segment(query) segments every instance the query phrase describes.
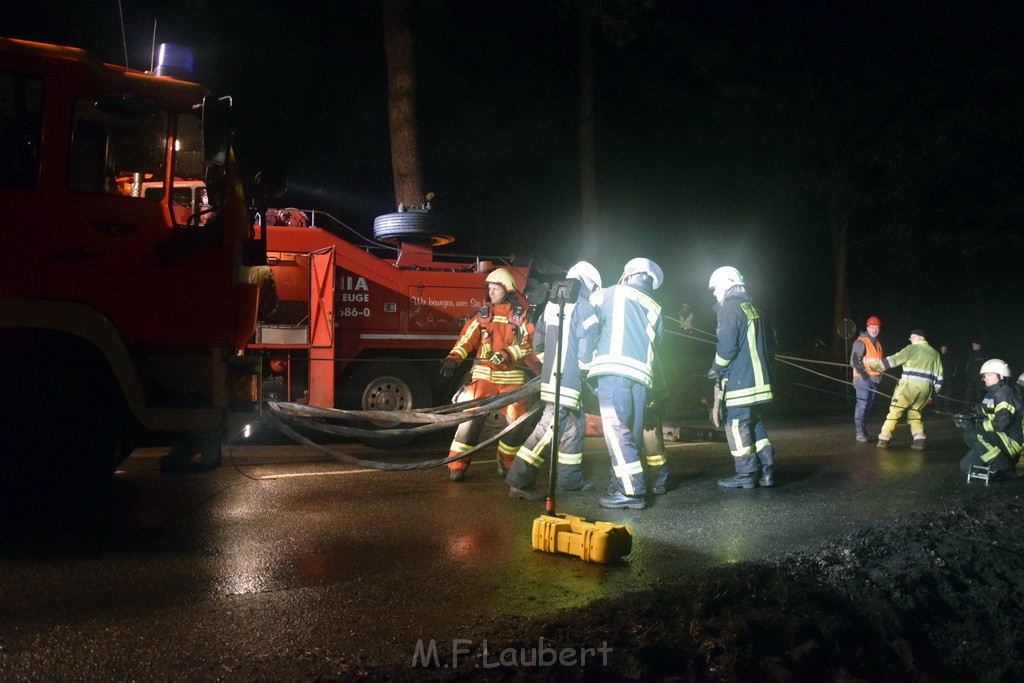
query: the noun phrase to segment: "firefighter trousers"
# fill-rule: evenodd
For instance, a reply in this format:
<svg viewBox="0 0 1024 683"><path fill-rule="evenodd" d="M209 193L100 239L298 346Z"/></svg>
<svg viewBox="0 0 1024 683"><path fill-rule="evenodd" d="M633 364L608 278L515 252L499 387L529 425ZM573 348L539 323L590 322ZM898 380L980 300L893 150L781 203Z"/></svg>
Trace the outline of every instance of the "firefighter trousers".
<svg viewBox="0 0 1024 683"><path fill-rule="evenodd" d="M964 434L964 441L971 449L960 461L960 469L965 473L969 472L972 465L982 465L989 466L994 473L1013 469L1019 460L1023 445L1001 432L988 432L975 429L967 429Z"/></svg>
<svg viewBox="0 0 1024 683"><path fill-rule="evenodd" d="M932 393L932 384L920 381L905 381L901 380L894 392L886 419L883 424L878 437L879 441L889 441L897 425L898 420L905 414L914 439L919 440L926 439L921 414L921 410L926 404Z"/></svg>
<svg viewBox="0 0 1024 683"><path fill-rule="evenodd" d="M449 457L456 456L469 450L479 443L479 436L488 418L488 415L482 415L460 424L450 446ZM516 453L532 427L532 420L527 420L503 436L498 445L498 456L504 470L510 469ZM517 390L521 385L496 384L488 381L477 380L466 387L455 402L463 402ZM501 408L501 413L512 422L522 416L528 408L529 399L524 399ZM448 469L464 469L469 467L469 458L448 463Z"/></svg>
<svg viewBox="0 0 1024 683"><path fill-rule="evenodd" d="M734 459L735 471L739 474L756 474L761 467L770 476L774 460L774 448L769 439L760 414L759 406L727 406L725 430L729 449Z"/></svg>
<svg viewBox="0 0 1024 683"><path fill-rule="evenodd" d="M652 492L663 490L666 486L669 473L665 453L663 427L661 418L649 416L642 436L643 452L643 464L648 490Z"/></svg>
<svg viewBox="0 0 1024 683"><path fill-rule="evenodd" d="M571 409L560 407L558 418L559 440L556 479L557 487L562 490L580 490L586 483L583 477L582 466L583 441L585 433L585 424L581 409ZM524 443L519 449L505 479L510 486L521 489L529 489L534 486L539 469L545 463L554 435L554 404L547 403L544 409L542 417Z"/></svg>
<svg viewBox="0 0 1024 683"><path fill-rule="evenodd" d="M855 432L856 436L867 436L866 425L866 419L871 410L880 383L858 377L853 380L856 396L854 414Z"/></svg>
<svg viewBox="0 0 1024 683"><path fill-rule="evenodd" d="M608 490L631 496L641 496L647 493L645 478L640 458L644 427L644 412L647 401L647 385L616 375L604 375L597 378L597 389L605 441L611 458L611 484Z"/></svg>

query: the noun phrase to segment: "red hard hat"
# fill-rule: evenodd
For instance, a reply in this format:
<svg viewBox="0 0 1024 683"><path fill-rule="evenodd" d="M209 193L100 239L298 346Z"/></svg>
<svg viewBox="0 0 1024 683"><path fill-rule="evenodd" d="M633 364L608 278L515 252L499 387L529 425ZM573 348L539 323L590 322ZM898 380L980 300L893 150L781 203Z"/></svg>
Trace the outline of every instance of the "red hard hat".
<svg viewBox="0 0 1024 683"><path fill-rule="evenodd" d="M866 326L872 326L874 325L881 326L881 320L876 316L870 316L866 322Z"/></svg>

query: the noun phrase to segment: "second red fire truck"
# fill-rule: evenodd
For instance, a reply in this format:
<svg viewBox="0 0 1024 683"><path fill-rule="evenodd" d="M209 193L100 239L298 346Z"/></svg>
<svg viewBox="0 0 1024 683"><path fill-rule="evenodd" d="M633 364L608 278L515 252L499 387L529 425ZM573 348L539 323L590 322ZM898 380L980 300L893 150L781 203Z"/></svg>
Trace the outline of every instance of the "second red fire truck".
<svg viewBox="0 0 1024 683"><path fill-rule="evenodd" d="M320 212L285 209L268 211L268 261L276 291L276 311L264 311L248 349L263 356L266 397L304 402L317 406L375 410L408 410L450 401L453 387L438 376L439 362L452 347L467 316L485 301L485 275L496 267L510 268L520 288L526 290L532 264L499 259L443 257L433 249L452 240L436 227L436 216L424 210L397 212L376 218L373 241L352 231L347 240L316 223L330 220Z"/></svg>

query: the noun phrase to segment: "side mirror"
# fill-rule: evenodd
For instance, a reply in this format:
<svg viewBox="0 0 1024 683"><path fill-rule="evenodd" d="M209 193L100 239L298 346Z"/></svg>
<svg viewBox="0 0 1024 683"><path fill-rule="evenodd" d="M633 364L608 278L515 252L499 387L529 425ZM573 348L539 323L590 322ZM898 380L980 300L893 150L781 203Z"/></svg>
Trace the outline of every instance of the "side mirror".
<svg viewBox="0 0 1024 683"><path fill-rule="evenodd" d="M231 136L231 118L230 114L231 102L230 97L216 98L205 96L202 107L204 151L206 162L223 166L226 162L228 148Z"/></svg>

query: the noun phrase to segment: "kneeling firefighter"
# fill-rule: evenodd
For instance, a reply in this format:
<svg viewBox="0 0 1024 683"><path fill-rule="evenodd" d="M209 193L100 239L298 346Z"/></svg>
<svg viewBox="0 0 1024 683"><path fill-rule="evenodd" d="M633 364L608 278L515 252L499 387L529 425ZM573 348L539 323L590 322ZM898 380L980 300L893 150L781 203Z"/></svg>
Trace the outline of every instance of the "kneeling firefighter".
<svg viewBox="0 0 1024 683"><path fill-rule="evenodd" d="M565 278L579 280L581 284L577 300L564 304L561 339L559 336L559 302L548 301L534 336L533 345L535 352L543 361L540 398L546 404L541 419L518 452L505 480L510 485L510 497L537 500L544 498L545 492L533 488L538 470L543 464L553 436L556 371L561 374L559 385L557 476L558 487L563 490L592 490L594 486L584 480L582 472L583 439L586 431L581 405L583 379L591 361L599 333L599 324L596 311L588 298L601 289L601 276L594 266L583 260L570 268ZM556 344L561 344L561 368L555 368L559 354Z"/></svg>
<svg viewBox="0 0 1024 683"><path fill-rule="evenodd" d="M1008 364L1000 359L991 359L984 362L980 369L981 379L986 388L986 393L981 402L981 415L976 419L966 419L961 416L958 421L965 429L964 440L971 450L960 460L960 469L967 474L973 465L987 465L993 473L1008 472L1015 467L1024 448L1024 425L1022 421L1022 401L1007 380L1012 375Z"/></svg>
<svg viewBox="0 0 1024 683"><path fill-rule="evenodd" d="M457 398L458 403L517 390L526 380L526 371L521 363L531 354L531 327L527 318L529 304L517 289L511 271L499 267L486 277L487 303L479 307L463 326L458 340L442 364L441 374L450 379L460 363L475 353L470 383ZM498 443L499 475L505 475L531 426L530 421L526 421L505 435ZM476 445L487 416L482 415L460 424L450 446L449 458L464 453ZM523 399L503 408L504 415L513 422L526 412L530 399ZM458 482L464 478L470 460L466 458L448 464L450 480Z"/></svg>

